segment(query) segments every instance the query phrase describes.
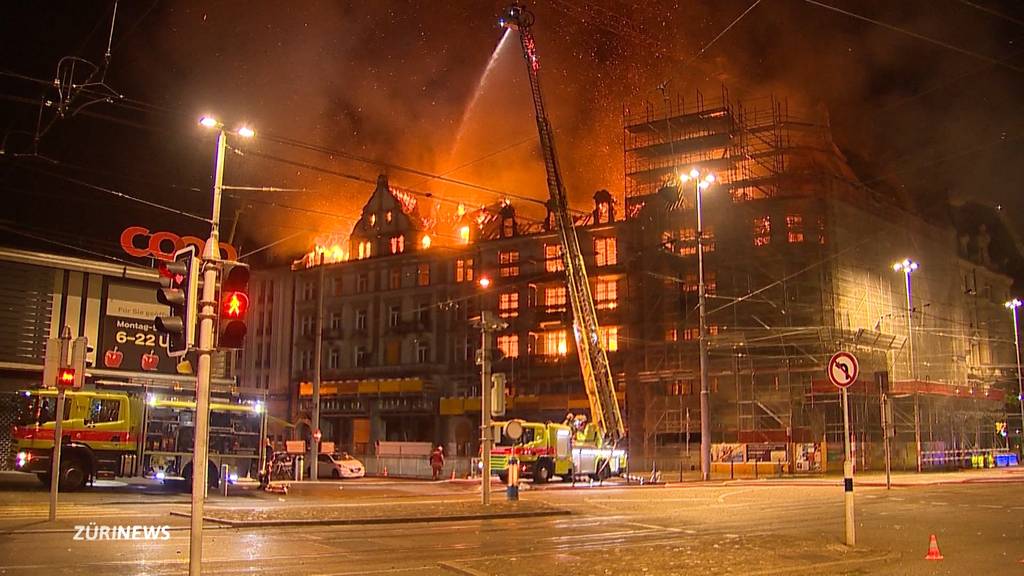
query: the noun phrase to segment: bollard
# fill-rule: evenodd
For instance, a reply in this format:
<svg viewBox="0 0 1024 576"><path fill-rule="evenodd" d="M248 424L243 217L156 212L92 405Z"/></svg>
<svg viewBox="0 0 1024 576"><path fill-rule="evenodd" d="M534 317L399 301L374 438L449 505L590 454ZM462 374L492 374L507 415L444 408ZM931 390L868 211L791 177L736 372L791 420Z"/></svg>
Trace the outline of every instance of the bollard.
<svg viewBox="0 0 1024 576"><path fill-rule="evenodd" d="M223 485L223 495L228 497L229 473L229 468L227 464L222 464L221 476L221 480Z"/></svg>
<svg viewBox="0 0 1024 576"><path fill-rule="evenodd" d="M515 456L511 456L508 460L506 469L507 471L508 484L506 490L507 501L518 501L519 497L519 491L518 487L519 477L519 464L518 460Z"/></svg>
<svg viewBox="0 0 1024 576"><path fill-rule="evenodd" d="M303 463L303 458L301 455L295 457L294 461L295 465L295 470L294 477L296 481L303 481L303 471L302 467Z"/></svg>

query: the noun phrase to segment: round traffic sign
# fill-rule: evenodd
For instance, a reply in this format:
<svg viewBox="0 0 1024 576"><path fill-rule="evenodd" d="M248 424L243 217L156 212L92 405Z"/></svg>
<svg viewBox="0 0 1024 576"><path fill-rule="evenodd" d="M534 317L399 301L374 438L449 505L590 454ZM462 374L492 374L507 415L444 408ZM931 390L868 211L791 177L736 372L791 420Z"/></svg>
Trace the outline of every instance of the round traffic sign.
<svg viewBox="0 0 1024 576"><path fill-rule="evenodd" d="M849 352L841 351L834 354L828 362L827 373L829 380L836 386L840 388L845 388L856 382L859 372L859 365L855 356Z"/></svg>
<svg viewBox="0 0 1024 576"><path fill-rule="evenodd" d="M504 432L505 436L514 441L522 437L524 430L521 420L512 420L507 422L504 428Z"/></svg>

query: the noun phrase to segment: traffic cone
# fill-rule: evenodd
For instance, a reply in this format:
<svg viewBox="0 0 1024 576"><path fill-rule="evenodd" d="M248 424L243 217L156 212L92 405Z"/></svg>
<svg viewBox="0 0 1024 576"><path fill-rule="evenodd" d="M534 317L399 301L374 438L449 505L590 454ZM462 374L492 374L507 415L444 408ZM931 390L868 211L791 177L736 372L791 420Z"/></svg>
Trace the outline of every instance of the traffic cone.
<svg viewBox="0 0 1024 576"><path fill-rule="evenodd" d="M451 473L451 475L450 480L453 481L456 479L456 474L454 468Z"/></svg>
<svg viewBox="0 0 1024 576"><path fill-rule="evenodd" d="M383 471L383 477L388 477L388 471L387 466L384 466Z"/></svg>
<svg viewBox="0 0 1024 576"><path fill-rule="evenodd" d="M930 537L929 547L928 552L925 558L927 560L941 560L944 558L941 553L937 544L936 536L933 533Z"/></svg>

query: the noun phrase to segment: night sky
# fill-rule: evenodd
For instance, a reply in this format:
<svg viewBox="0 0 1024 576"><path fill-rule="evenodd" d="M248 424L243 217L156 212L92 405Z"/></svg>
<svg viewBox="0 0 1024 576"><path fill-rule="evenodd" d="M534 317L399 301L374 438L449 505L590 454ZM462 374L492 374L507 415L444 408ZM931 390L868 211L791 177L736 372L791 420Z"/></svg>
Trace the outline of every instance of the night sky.
<svg viewBox="0 0 1024 576"><path fill-rule="evenodd" d="M205 236L208 226L198 219L117 196L115 192L201 216L208 216L215 139L195 123L201 113L214 113L230 127L247 121L259 132L254 142L232 141L241 153L228 156L225 182L237 186L272 186L302 190L285 192L232 192L224 205L224 236L240 213L235 242L245 252L286 238L262 254L282 263L306 250L316 236L347 233L378 172L387 171L393 184L434 195L435 202L491 203L499 194L430 179L431 173L542 200L546 195L524 66L515 37L502 44L496 20L505 3L487 0L439 2L239 2L122 1L118 7L110 60L103 72L113 1L9 2L0 26L5 46L0 73L0 187L9 207L0 218L0 242L88 256L90 252L134 261L116 246L120 231L131 225ZM925 208L945 199L975 199L1018 215L1024 207L1020 166L1024 165L1024 3L1006 0L933 0L881 1L729 0L681 2L610 0L553 0L533 5L544 88L570 195L580 206L600 187L622 194L622 109L661 100L657 86L667 80L673 96L717 98L724 86L735 99L775 94L794 105L828 109L836 141L863 181L901 189ZM74 92L63 118L40 100L61 101L53 82L60 58L73 55L101 66L88 89ZM76 64L75 81L86 77L88 64ZM123 96L110 103L100 97L115 93Z"/></svg>

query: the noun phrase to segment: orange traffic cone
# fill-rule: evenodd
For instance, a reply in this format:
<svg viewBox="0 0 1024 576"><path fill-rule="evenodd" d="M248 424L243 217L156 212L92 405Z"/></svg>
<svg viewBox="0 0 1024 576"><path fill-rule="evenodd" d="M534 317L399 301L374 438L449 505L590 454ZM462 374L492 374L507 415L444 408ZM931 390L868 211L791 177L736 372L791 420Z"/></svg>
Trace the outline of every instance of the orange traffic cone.
<svg viewBox="0 0 1024 576"><path fill-rule="evenodd" d="M930 537L929 547L928 552L925 558L927 560L941 560L944 558L941 553L937 544L936 536L933 533Z"/></svg>
<svg viewBox="0 0 1024 576"><path fill-rule="evenodd" d="M456 474L454 469L453 468L451 475L450 480L453 481L456 479Z"/></svg>

